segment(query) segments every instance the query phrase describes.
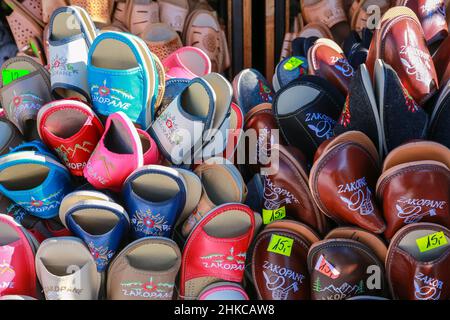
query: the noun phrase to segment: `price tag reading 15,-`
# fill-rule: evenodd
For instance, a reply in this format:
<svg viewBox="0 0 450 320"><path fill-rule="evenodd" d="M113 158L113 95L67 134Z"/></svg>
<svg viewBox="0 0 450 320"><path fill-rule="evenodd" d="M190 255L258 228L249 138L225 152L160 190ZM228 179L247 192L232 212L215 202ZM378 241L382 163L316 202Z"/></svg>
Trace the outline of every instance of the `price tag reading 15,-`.
<svg viewBox="0 0 450 320"><path fill-rule="evenodd" d="M449 243L448 242L444 232L435 232L437 233L430 234L424 237L416 239L416 242L420 251L421 252L425 252L445 245Z"/></svg>
<svg viewBox="0 0 450 320"><path fill-rule="evenodd" d="M264 224L268 224L274 221L279 220L280 220L286 217L286 209L283 205L283 207L273 210L264 209L262 210L263 216L263 222Z"/></svg>
<svg viewBox="0 0 450 320"><path fill-rule="evenodd" d="M290 257L291 255L294 239L275 234L272 234L270 242L267 251L286 256Z"/></svg>

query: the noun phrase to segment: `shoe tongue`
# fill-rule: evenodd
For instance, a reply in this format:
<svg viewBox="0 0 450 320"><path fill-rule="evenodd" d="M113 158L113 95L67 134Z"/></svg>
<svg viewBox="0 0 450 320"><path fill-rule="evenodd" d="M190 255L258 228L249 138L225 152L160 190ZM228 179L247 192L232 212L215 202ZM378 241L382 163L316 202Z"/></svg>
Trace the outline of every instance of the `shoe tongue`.
<svg viewBox="0 0 450 320"><path fill-rule="evenodd" d="M342 300L361 295L385 296L385 284L383 280L381 288L373 289L369 289L366 284L371 274L366 272L370 266L379 266L381 273L383 263L377 259L373 252L368 247L353 240L341 239L324 240L310 249L308 256L308 265L311 277L311 298L314 300ZM381 278L384 279L384 274Z"/></svg>
<svg viewBox="0 0 450 320"><path fill-rule="evenodd" d="M127 230L126 223L123 218L112 212L106 209L90 208L86 208L75 211L70 210L66 217L66 222L68 227L73 233L84 241L88 247L97 265L98 272L105 271L110 261L120 246L121 240ZM83 214L79 214L84 210L89 210L89 213Z"/></svg>

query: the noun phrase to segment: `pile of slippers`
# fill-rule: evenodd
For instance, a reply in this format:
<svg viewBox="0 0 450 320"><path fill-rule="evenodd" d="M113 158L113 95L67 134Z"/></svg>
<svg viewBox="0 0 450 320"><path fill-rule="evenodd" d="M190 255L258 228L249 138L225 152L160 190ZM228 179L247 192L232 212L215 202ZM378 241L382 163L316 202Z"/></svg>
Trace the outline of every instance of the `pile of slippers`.
<svg viewBox="0 0 450 320"><path fill-rule="evenodd" d="M303 26L276 68L271 84L257 69L243 69L231 82L221 74L229 65L225 37L218 20L206 1L168 0L86 1L4 0L12 10L7 19L20 52L0 67L0 102L3 112L0 118L0 300L388 300L448 300L450 296L450 130L449 38L442 0L431 21L418 10L417 1L400 1L396 6L382 5L383 14L374 32L364 27L372 0L355 1L350 9L339 0L301 0Z"/></svg>

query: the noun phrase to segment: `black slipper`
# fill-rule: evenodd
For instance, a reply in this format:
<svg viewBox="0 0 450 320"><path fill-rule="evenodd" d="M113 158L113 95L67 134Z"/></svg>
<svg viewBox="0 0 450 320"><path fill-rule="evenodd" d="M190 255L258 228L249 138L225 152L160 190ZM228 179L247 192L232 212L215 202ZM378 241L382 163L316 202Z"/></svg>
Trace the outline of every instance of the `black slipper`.
<svg viewBox="0 0 450 320"><path fill-rule="evenodd" d="M334 130L336 136L348 131L360 131L367 135L378 149L379 154L383 154L383 133L377 105L369 73L364 63L357 70L350 83L348 96L340 118Z"/></svg>
<svg viewBox="0 0 450 320"><path fill-rule="evenodd" d="M375 93L380 111L380 118L384 136L384 148L385 154L404 143L413 140L426 138L428 122L428 115L413 99L401 83L395 71L381 60L377 60L375 64Z"/></svg>
<svg viewBox="0 0 450 320"><path fill-rule="evenodd" d="M303 152L311 163L315 153L320 144L334 136L333 130L341 112L345 101L344 97L337 89L324 79L320 77L307 75L290 84L278 92L275 97L273 107L273 111L281 132L285 140L288 144L296 147Z"/></svg>
<svg viewBox="0 0 450 320"><path fill-rule="evenodd" d="M448 82L445 87L441 88L441 92L431 116L430 123L429 134L429 138L432 140L442 144L449 148L450 148L450 88L450 82Z"/></svg>

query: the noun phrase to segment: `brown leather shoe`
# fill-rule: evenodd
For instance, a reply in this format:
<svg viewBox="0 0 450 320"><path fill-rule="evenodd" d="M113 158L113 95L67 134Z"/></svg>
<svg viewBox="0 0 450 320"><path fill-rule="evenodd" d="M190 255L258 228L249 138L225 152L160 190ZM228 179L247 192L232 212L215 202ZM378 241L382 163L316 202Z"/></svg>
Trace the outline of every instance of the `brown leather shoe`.
<svg viewBox="0 0 450 320"><path fill-rule="evenodd" d="M318 242L311 246L308 255L308 267L311 278L311 299L316 300L342 300L357 296L366 296L385 297L387 290L387 286L384 274L384 259L386 255L387 248L383 241L379 238L371 233L361 229L349 227L335 229L322 241Z"/></svg>
<svg viewBox="0 0 450 320"><path fill-rule="evenodd" d="M272 146L272 155L277 158L271 164L270 170L267 175L262 176L264 186L263 205L262 203L263 215L269 215L262 220L269 221L272 212L280 209L289 218L302 222L321 234L325 233L328 227L326 218L320 211L316 205L309 190L308 181L308 174L305 163L304 158L298 149L276 145Z"/></svg>
<svg viewBox="0 0 450 320"><path fill-rule="evenodd" d="M412 10L406 7L399 6L388 10L383 17L379 25L379 29L375 31L370 47L366 64L370 73L373 77L374 64L377 59L382 59L396 71L403 85L411 95L416 102L422 105L438 90L438 81L434 65L427 47L420 21Z"/></svg>
<svg viewBox="0 0 450 320"><path fill-rule="evenodd" d="M446 85L450 79L450 54L449 56L450 48L450 36L447 36L442 42L436 51L433 55L433 60L439 81L442 86Z"/></svg>
<svg viewBox="0 0 450 320"><path fill-rule="evenodd" d="M449 209L450 195L450 150L438 143L427 141L420 141L405 144L393 150L386 158L383 167L383 172L377 183L376 192L378 198L383 207L384 216L387 223L385 237L390 240L397 231L405 225L420 222L427 222L436 223L450 228L450 213Z"/></svg>
<svg viewBox="0 0 450 320"><path fill-rule="evenodd" d="M354 69L349 63L342 50L333 40L325 39L318 39L312 47L308 51L308 62L310 74L317 75L323 77L340 90L342 94L347 95L350 81L354 74Z"/></svg>
<svg viewBox="0 0 450 320"><path fill-rule="evenodd" d="M301 0L300 2L302 15L306 23L319 22L326 24L333 34L334 39L339 43L340 43L349 35L350 29L344 7L344 0Z"/></svg>
<svg viewBox="0 0 450 320"><path fill-rule="evenodd" d="M413 10L419 19L422 27L427 44L430 45L443 39L448 36L448 28L446 20L445 4L445 0L402 0L396 3L401 6L405 6Z"/></svg>
<svg viewBox="0 0 450 320"><path fill-rule="evenodd" d="M375 201L374 190L379 171L379 158L377 150L370 139L364 134L358 131L349 131L337 137L328 144L322 154L314 164L311 170L309 181L311 192L316 203L322 212L337 222L343 224L352 224L375 233L383 233L385 225Z"/></svg>
<svg viewBox="0 0 450 320"><path fill-rule="evenodd" d="M308 251L311 245L319 240L318 236L310 229L307 226L297 222L286 220L273 222L266 227L257 237L252 257L252 274L253 280L258 296L259 300L308 300L310 297L310 280L307 267L307 257Z"/></svg>
<svg viewBox="0 0 450 320"><path fill-rule="evenodd" d="M389 247L386 262L386 271L391 293L394 299L407 300L450 300L450 295L449 285L450 281L450 274L448 271L450 268L450 230L442 226L431 223L418 223L403 227L395 236L392 240Z"/></svg>

